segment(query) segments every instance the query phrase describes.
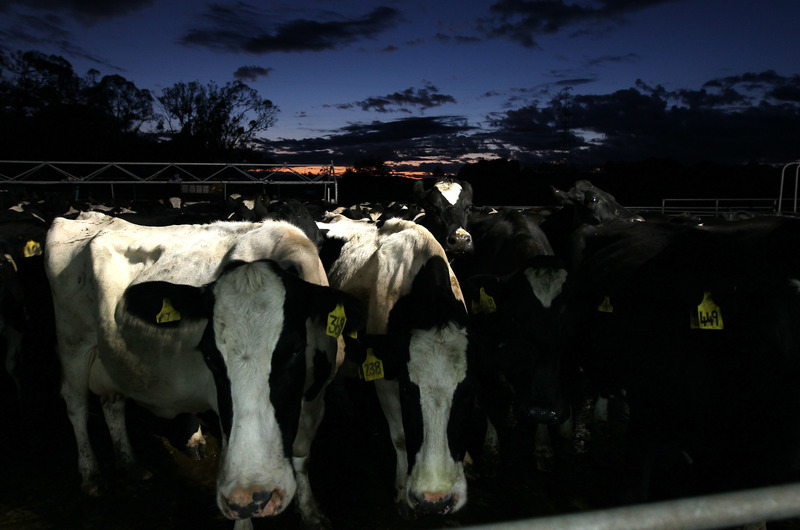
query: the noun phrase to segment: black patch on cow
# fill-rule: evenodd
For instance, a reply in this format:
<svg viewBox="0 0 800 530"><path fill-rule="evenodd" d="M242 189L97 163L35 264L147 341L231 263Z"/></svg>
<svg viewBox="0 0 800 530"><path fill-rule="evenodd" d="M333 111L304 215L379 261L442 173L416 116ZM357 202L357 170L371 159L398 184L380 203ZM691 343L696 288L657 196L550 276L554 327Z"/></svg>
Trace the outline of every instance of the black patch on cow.
<svg viewBox="0 0 800 530"><path fill-rule="evenodd" d="M213 297L207 287L197 287L161 281L151 281L129 286L123 296L126 311L147 323L156 326L172 327L179 326L183 319L196 320L208 318L213 311ZM156 319L161 309L165 298L169 299L173 307L180 312L181 320L171 322L157 323Z"/></svg>
<svg viewBox="0 0 800 530"><path fill-rule="evenodd" d="M313 372L314 381L305 393L304 399L308 401L315 399L331 375L333 369L333 365L326 354L320 350L316 350L314 354L313 363L314 363Z"/></svg>
<svg viewBox="0 0 800 530"><path fill-rule="evenodd" d="M404 434L405 434L406 447L409 473L414 465L422 444L424 435L420 391L419 387L414 383L409 380L407 371L400 378L400 400Z"/></svg>
<svg viewBox="0 0 800 530"><path fill-rule="evenodd" d="M448 447L455 462L463 461L470 437L471 419L474 408L477 385L476 379L473 374L473 363L469 363L466 378L459 383L454 393L453 400L447 426Z"/></svg>
<svg viewBox="0 0 800 530"><path fill-rule="evenodd" d="M392 334L393 330L408 332L412 329L420 329L441 328L451 322L455 323L463 327L467 326L467 315L463 304L453 294L450 277L449 267L443 258L439 256L432 256L422 267L414 278L410 292L406 295L400 298L390 312L388 327L388 334Z"/></svg>
<svg viewBox="0 0 800 530"><path fill-rule="evenodd" d="M229 439L231 433L233 418L233 410L231 390L231 384L227 372L226 365L221 353L217 348L213 324L213 315L211 315L208 323L205 329L200 343L198 347L202 354L205 362L212 373L214 378L217 393L218 411L222 430L225 436Z"/></svg>
<svg viewBox="0 0 800 530"><path fill-rule="evenodd" d="M343 239L334 238L327 235L327 231L323 231L323 238L319 253L321 261L325 270L329 271L334 262L339 258L342 248L346 241Z"/></svg>

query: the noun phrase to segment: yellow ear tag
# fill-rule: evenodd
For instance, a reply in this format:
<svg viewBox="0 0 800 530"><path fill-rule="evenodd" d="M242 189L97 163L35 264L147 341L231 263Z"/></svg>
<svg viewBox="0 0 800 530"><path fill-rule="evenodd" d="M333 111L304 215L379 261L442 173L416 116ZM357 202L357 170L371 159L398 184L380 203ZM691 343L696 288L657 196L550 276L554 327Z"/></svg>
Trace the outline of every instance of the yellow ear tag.
<svg viewBox="0 0 800 530"><path fill-rule="evenodd" d="M156 318L156 322L160 324L176 321L179 321L181 318L180 314L171 304L169 298L164 298L162 304L161 311L157 314Z"/></svg>
<svg viewBox="0 0 800 530"><path fill-rule="evenodd" d="M332 337L337 338L341 336L347 320L344 308L342 304L337 304L333 311L328 314L328 324L326 330L326 334Z"/></svg>
<svg viewBox="0 0 800 530"><path fill-rule="evenodd" d="M383 362L375 356L372 348L367 348L367 354L365 362L361 366L361 370L364 380L367 381L384 378Z"/></svg>
<svg viewBox="0 0 800 530"><path fill-rule="evenodd" d="M609 296L605 296L603 302L598 306L597 310L598 312L611 313L613 312L613 307L611 303L610 302L610 298Z"/></svg>
<svg viewBox="0 0 800 530"><path fill-rule="evenodd" d="M481 287L480 290L480 305L482 312L487 313L493 313L497 311L497 307L494 298L485 292L485 288Z"/></svg>
<svg viewBox="0 0 800 530"><path fill-rule="evenodd" d="M354 330L345 335L353 339L358 339L358 335L357 330Z"/></svg>
<svg viewBox="0 0 800 530"><path fill-rule="evenodd" d="M694 317L690 321L690 327L693 329L699 329L720 330L724 329L723 321L720 307L713 301L710 292L706 291L702 302L697 307L696 321Z"/></svg>
<svg viewBox="0 0 800 530"><path fill-rule="evenodd" d="M38 242L31 240L29 240L24 248L23 253L24 257L27 258L41 255L42 251L41 244Z"/></svg>

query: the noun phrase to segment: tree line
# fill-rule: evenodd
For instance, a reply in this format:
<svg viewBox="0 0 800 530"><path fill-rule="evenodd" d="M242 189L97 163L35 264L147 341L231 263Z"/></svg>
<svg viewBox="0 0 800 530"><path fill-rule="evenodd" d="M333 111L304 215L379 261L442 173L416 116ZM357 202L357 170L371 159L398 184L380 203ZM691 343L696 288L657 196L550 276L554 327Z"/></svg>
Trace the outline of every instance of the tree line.
<svg viewBox="0 0 800 530"><path fill-rule="evenodd" d="M84 76L77 75L66 58L37 51L18 51L0 55L0 159L29 160L141 160L244 161L263 162L263 155L255 147L255 136L275 124L279 110L269 99L262 98L256 90L239 81L223 84L180 81L156 94L117 74L101 76L99 71L92 69Z"/></svg>

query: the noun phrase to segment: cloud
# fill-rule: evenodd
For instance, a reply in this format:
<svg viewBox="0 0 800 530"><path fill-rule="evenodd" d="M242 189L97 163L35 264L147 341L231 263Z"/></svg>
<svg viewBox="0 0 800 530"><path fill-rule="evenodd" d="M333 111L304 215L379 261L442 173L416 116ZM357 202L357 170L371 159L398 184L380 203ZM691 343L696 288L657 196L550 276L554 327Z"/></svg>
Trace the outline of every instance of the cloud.
<svg viewBox="0 0 800 530"><path fill-rule="evenodd" d="M0 50L11 52L21 49L52 48L64 56L72 58L79 57L90 61L98 65L120 72L125 70L73 43L73 35L67 28L64 20L60 15L50 14L39 16L9 12L5 18L6 26L0 25Z"/></svg>
<svg viewBox="0 0 800 530"><path fill-rule="evenodd" d="M570 27L584 24L601 25L622 23L626 14L661 4L675 2L681 0L638 0L634 2L627 0L598 0L587 5L579 4L571 0L499 0L490 7L491 16L479 22L479 27L490 38L506 38L526 48L538 48L537 36L556 33Z"/></svg>
<svg viewBox="0 0 800 530"><path fill-rule="evenodd" d="M371 38L396 25L400 17L400 12L390 7L377 7L362 17L348 18L329 12L310 13L317 18L298 18L283 20L284 13L269 14L243 1L233 5L217 3L209 5L203 17L205 22L203 26L190 29L179 41L185 45L198 46L225 52L247 52L257 54L280 52L322 51L341 48L358 41Z"/></svg>
<svg viewBox="0 0 800 530"><path fill-rule="evenodd" d="M65 13L86 24L91 24L101 19L107 19L127 15L153 5L154 0L26 0L0 0L0 12L4 12L9 6L18 5L32 11L45 11Z"/></svg>
<svg viewBox="0 0 800 530"><path fill-rule="evenodd" d="M241 66L233 74L234 78L241 81L247 81L254 82L260 77L266 77L275 69L256 66Z"/></svg>
<svg viewBox="0 0 800 530"><path fill-rule="evenodd" d="M400 111L405 112L410 112L409 107L416 107L423 110L439 106L448 103L457 103L452 95L440 94L438 88L431 84L427 84L421 89L409 88L401 92L397 92L384 96L370 97L362 101L334 105L340 109L350 109L357 107L364 111L374 111L383 113Z"/></svg>
<svg viewBox="0 0 800 530"><path fill-rule="evenodd" d="M337 165L351 165L356 161L371 157L394 162L406 162L434 156L438 158L456 157L475 152L478 141L469 135L477 130L461 116L438 116L434 117L411 117L390 121L375 121L368 123L352 123L324 137L295 140L284 140L268 141L263 144L268 152L279 153L280 160L295 160L302 163L324 163L333 159L337 160Z"/></svg>
<svg viewBox="0 0 800 530"><path fill-rule="evenodd" d="M799 76L784 77L770 71L711 80L698 90L686 89L671 91L637 82L636 86L609 94L577 94L569 98L562 114L553 104L526 106L493 116L491 136L521 160L530 164L552 157L563 157L563 149L568 149L576 161L598 164L611 160L640 160L651 157L670 157L685 163L708 161L723 163L743 163L752 160L777 163L796 157L796 146L800 141L800 99L793 99Z"/></svg>

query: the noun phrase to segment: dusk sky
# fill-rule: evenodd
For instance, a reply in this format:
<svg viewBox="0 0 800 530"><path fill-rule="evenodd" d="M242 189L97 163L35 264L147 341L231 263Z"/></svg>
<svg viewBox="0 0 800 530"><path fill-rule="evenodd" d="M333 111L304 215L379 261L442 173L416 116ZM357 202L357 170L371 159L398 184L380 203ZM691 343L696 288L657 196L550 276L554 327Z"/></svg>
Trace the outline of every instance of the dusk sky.
<svg viewBox="0 0 800 530"><path fill-rule="evenodd" d="M788 162L800 158L800 2L794 0L565 0L433 1L295 0L291 2L148 0L0 0L0 51L36 50L65 57L80 76L95 68L101 75L118 74L156 95L177 82L244 81L280 108L277 124L265 133L265 147L281 162L333 162L340 167L371 156L394 163L397 169L442 167L448 172L478 158L506 157L531 165L552 156L553 148L569 146L571 159L587 162L669 156L688 163L707 159L718 162ZM549 109L552 99L565 88L570 108L559 126Z"/></svg>

